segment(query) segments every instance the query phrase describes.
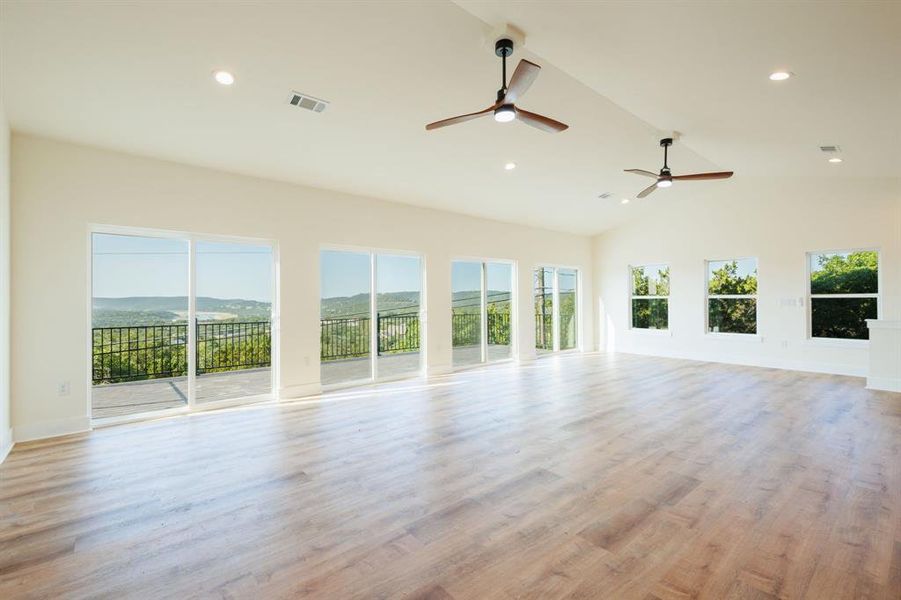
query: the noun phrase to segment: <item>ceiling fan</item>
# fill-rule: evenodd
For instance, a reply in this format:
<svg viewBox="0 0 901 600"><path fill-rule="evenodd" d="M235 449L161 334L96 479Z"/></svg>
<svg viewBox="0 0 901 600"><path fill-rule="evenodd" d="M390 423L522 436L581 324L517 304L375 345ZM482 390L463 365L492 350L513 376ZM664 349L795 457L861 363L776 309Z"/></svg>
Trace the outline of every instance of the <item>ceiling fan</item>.
<svg viewBox="0 0 901 600"><path fill-rule="evenodd" d="M658 175L647 170L637 169L627 169L624 171L656 179L655 183L641 191L636 198L644 198L656 189L670 187L675 180L709 180L730 178L734 173L731 171L700 173L684 175L672 175L667 163L667 154L668 148L673 142L673 138L664 138L660 140L660 144L664 149L664 164Z"/></svg>
<svg viewBox="0 0 901 600"><path fill-rule="evenodd" d="M508 84L506 79L506 59L513 53L513 41L504 37L495 43L495 54L502 59L502 87L498 90L496 102L491 106L481 111L462 115L438 121L426 125L426 130L431 130L471 120L493 113L496 121L501 122L508 122L516 119L526 124L548 132L558 132L567 129L568 125L541 115L524 110L515 106L515 102L526 92L540 72L540 66L524 59L519 62Z"/></svg>

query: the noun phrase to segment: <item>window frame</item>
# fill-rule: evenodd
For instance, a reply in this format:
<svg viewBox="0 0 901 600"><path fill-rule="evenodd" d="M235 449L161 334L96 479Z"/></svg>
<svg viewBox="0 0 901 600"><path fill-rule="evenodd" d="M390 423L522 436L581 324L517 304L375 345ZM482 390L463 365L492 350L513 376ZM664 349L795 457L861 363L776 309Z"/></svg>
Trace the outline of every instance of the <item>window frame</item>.
<svg viewBox="0 0 901 600"><path fill-rule="evenodd" d="M705 335L716 337L733 337L745 339L760 339L760 325L759 302L761 280L759 260L757 256L743 256L723 259L704 259L704 292L705 296L704 309L704 327ZM754 260L757 277L757 288L755 294L709 294L710 272L710 264L714 262L738 262L745 260ZM711 332L709 320L711 299L753 299L755 303L755 333L727 332Z"/></svg>
<svg viewBox="0 0 901 600"><path fill-rule="evenodd" d="M539 351L535 344L534 334L531 344L536 356L540 357L574 352L583 352L583 344L581 326L583 319L583 310L581 298L583 286L581 267L547 262L540 262L532 265L530 278L533 282L531 286L531 309L534 318L535 288L533 279L536 271L540 269L547 269L552 271L552 301L553 305L552 312L552 350ZM559 274L560 270L572 271L575 276L575 287L573 291L575 300L574 313L575 324L574 329L575 342L572 348L560 348L560 301Z"/></svg>
<svg viewBox="0 0 901 600"><path fill-rule="evenodd" d="M455 262L480 263L481 273L480 277L481 287L480 296L481 310L480 342L482 359L478 363L455 365L451 356L451 371L457 371L518 360L519 352L519 338L517 329L518 309L517 287L518 283L518 263L515 259L493 258L478 256L455 255L451 257L449 262L451 274L449 282L453 291L452 269ZM489 360L487 354L488 336L487 308L489 303L488 298L488 264L498 264L510 266L511 285L510 310L510 356L502 359ZM450 343L451 352L453 352L453 339ZM454 294L451 290L451 301Z"/></svg>
<svg viewBox="0 0 901 600"><path fill-rule="evenodd" d="M883 288L882 273L882 254L879 247L858 247L838 249L811 251L805 252L806 292L806 338L808 342L823 345L835 345L868 346L869 339L814 337L812 331L813 299L870 298L875 298L877 306L877 319L882 319L882 292ZM877 292L873 293L851 294L812 294L811 289L811 277L813 272L811 268L811 258L816 255L831 254L850 254L857 252L875 252L877 256Z"/></svg>
<svg viewBox="0 0 901 600"><path fill-rule="evenodd" d="M637 296L634 293L634 274L633 272L635 268L645 268L653 266L671 268L670 263L660 262L652 262L641 264L628 264L628 286L629 290L628 327L630 331L665 334L669 334L671 331L669 320L669 304L670 294L663 296L659 295ZM663 299L667 301L667 310L666 329L634 327L633 303L634 299L647 300ZM670 272L669 292L671 293L671 272Z"/></svg>

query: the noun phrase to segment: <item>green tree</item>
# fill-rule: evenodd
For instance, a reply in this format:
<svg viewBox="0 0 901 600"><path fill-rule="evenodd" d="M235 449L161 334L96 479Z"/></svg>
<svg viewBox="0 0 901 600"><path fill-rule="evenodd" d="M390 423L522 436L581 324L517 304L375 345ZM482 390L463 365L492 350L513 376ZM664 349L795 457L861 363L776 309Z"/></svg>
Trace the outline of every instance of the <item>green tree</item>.
<svg viewBox="0 0 901 600"><path fill-rule="evenodd" d="M860 251L846 254L837 253L815 255L811 270L810 291L812 295L867 294L876 294L878 290L878 253L873 251ZM812 337L851 339L868 339L869 331L866 325L866 319L876 319L878 314L877 298L873 297L841 298L820 297L811 299L811 333Z"/></svg>
<svg viewBox="0 0 901 600"><path fill-rule="evenodd" d="M757 304L755 298L709 298L708 303L708 326L711 331L727 333L735 333L756 334L756 316ZM738 262L734 260L726 263L711 273L708 283L708 291L710 295L738 296L743 295L757 295L757 268L743 276L738 274Z"/></svg>

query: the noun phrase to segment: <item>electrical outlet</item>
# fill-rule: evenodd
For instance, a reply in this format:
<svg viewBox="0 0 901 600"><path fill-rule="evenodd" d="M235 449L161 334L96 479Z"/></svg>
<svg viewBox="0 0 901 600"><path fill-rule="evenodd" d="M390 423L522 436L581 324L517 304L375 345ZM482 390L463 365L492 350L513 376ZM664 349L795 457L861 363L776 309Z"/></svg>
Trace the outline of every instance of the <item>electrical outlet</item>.
<svg viewBox="0 0 901 600"><path fill-rule="evenodd" d="M57 387L57 392L59 396L68 396L70 393L70 381L65 381L59 383Z"/></svg>

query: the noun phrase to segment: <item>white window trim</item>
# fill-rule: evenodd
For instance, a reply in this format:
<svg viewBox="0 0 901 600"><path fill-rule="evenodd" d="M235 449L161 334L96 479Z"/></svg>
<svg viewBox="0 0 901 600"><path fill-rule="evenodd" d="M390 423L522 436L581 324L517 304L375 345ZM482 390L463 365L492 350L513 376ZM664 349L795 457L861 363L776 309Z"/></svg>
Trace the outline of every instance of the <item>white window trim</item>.
<svg viewBox="0 0 901 600"><path fill-rule="evenodd" d="M760 278L759 259L754 256L746 256L723 259L707 259L704 264L705 274L704 284L705 288L704 317L705 335L715 338L722 338L745 339L753 341L758 340L763 341L760 334L759 311ZM743 260L754 260L757 277L757 294L732 295L722 294L709 294L710 264L716 262L738 262ZM750 333L710 331L709 316L709 303L710 299L753 299L755 303L755 333Z"/></svg>
<svg viewBox="0 0 901 600"><path fill-rule="evenodd" d="M806 313L806 342L810 345L830 347L853 347L868 348L869 340L842 338L816 337L812 336L812 301L816 299L867 298L875 298L877 305L877 319L882 318L883 305L882 298L883 283L882 278L882 255L879 247L856 247L856 248L810 251L805 253L807 306ZM810 259L814 256L827 254L848 254L857 252L875 252L877 256L877 293L849 294L811 294L811 280L812 272Z"/></svg>
<svg viewBox="0 0 901 600"><path fill-rule="evenodd" d="M244 243L270 247L272 255L271 266L270 377L270 392L226 399L196 402L196 362L194 336L188 335L188 402L181 407L117 416L93 418L93 335L87 334L86 395L85 410L92 429L105 426L160 418L178 414L186 414L240 405L280 400L281 383L280 372L280 263L279 244L277 239L204 233L176 230L126 226L98 223L88 223L86 231L87 251L87 311L87 331L91 332L93 316L93 235L97 234L181 240L188 244L188 298L189 302L188 327L196 322L196 243Z"/></svg>
<svg viewBox="0 0 901 600"><path fill-rule="evenodd" d="M671 335L669 319L669 295L651 295L643 296L634 294L634 276L633 272L636 268L659 267L665 267L669 270L670 264L663 262L651 263L628 265L628 272L629 305L628 312L628 330L639 333L646 333L658 335ZM637 299L644 300L664 299L667 300L667 327L662 329L634 327L633 322L632 301Z"/></svg>
<svg viewBox="0 0 901 600"><path fill-rule="evenodd" d="M518 360L519 354L517 323L518 323L518 296L516 292L518 288L518 278L517 261L510 259L499 259L487 257L465 256L451 256L451 273L455 262L481 263L481 284L482 288L480 296L481 308L481 337L480 341L482 360L477 363L454 365L451 356L451 371L463 371L486 366L513 362ZM489 360L487 354L487 342L488 268L488 264L499 264L509 266L511 271L511 285L510 300L511 307L510 320L510 356L502 359ZM450 342L451 351L453 352L453 343L452 338Z"/></svg>
<svg viewBox="0 0 901 600"><path fill-rule="evenodd" d="M582 269L577 266L549 263L539 263L533 265L530 277L534 280L534 275L537 270L544 269L552 271L552 350L539 351L535 346L534 333L531 342L534 349L536 358L557 354L576 353L583 351L583 343L581 325L583 321L582 304ZM574 326L575 344L572 348L561 349L559 345L560 337L559 298L559 270L573 271L575 278L575 287L573 291L575 295L575 322ZM535 289L533 282L531 296L531 310L534 314Z"/></svg>
<svg viewBox="0 0 901 600"><path fill-rule="evenodd" d="M367 255L370 262L369 280L370 307L370 377L321 385L321 348L317 360L320 364L320 387L322 391L330 391L394 381L424 377L427 363L427 332L426 289L426 256L420 252L408 250L396 250L344 244L320 243L318 254L318 269L321 269L322 252L340 252ZM377 319L372 317L377 314L377 260L379 256L394 256L416 258L420 259L420 340L419 363L417 370L385 377L379 376L378 369L378 344ZM321 282L321 270L319 276Z"/></svg>

